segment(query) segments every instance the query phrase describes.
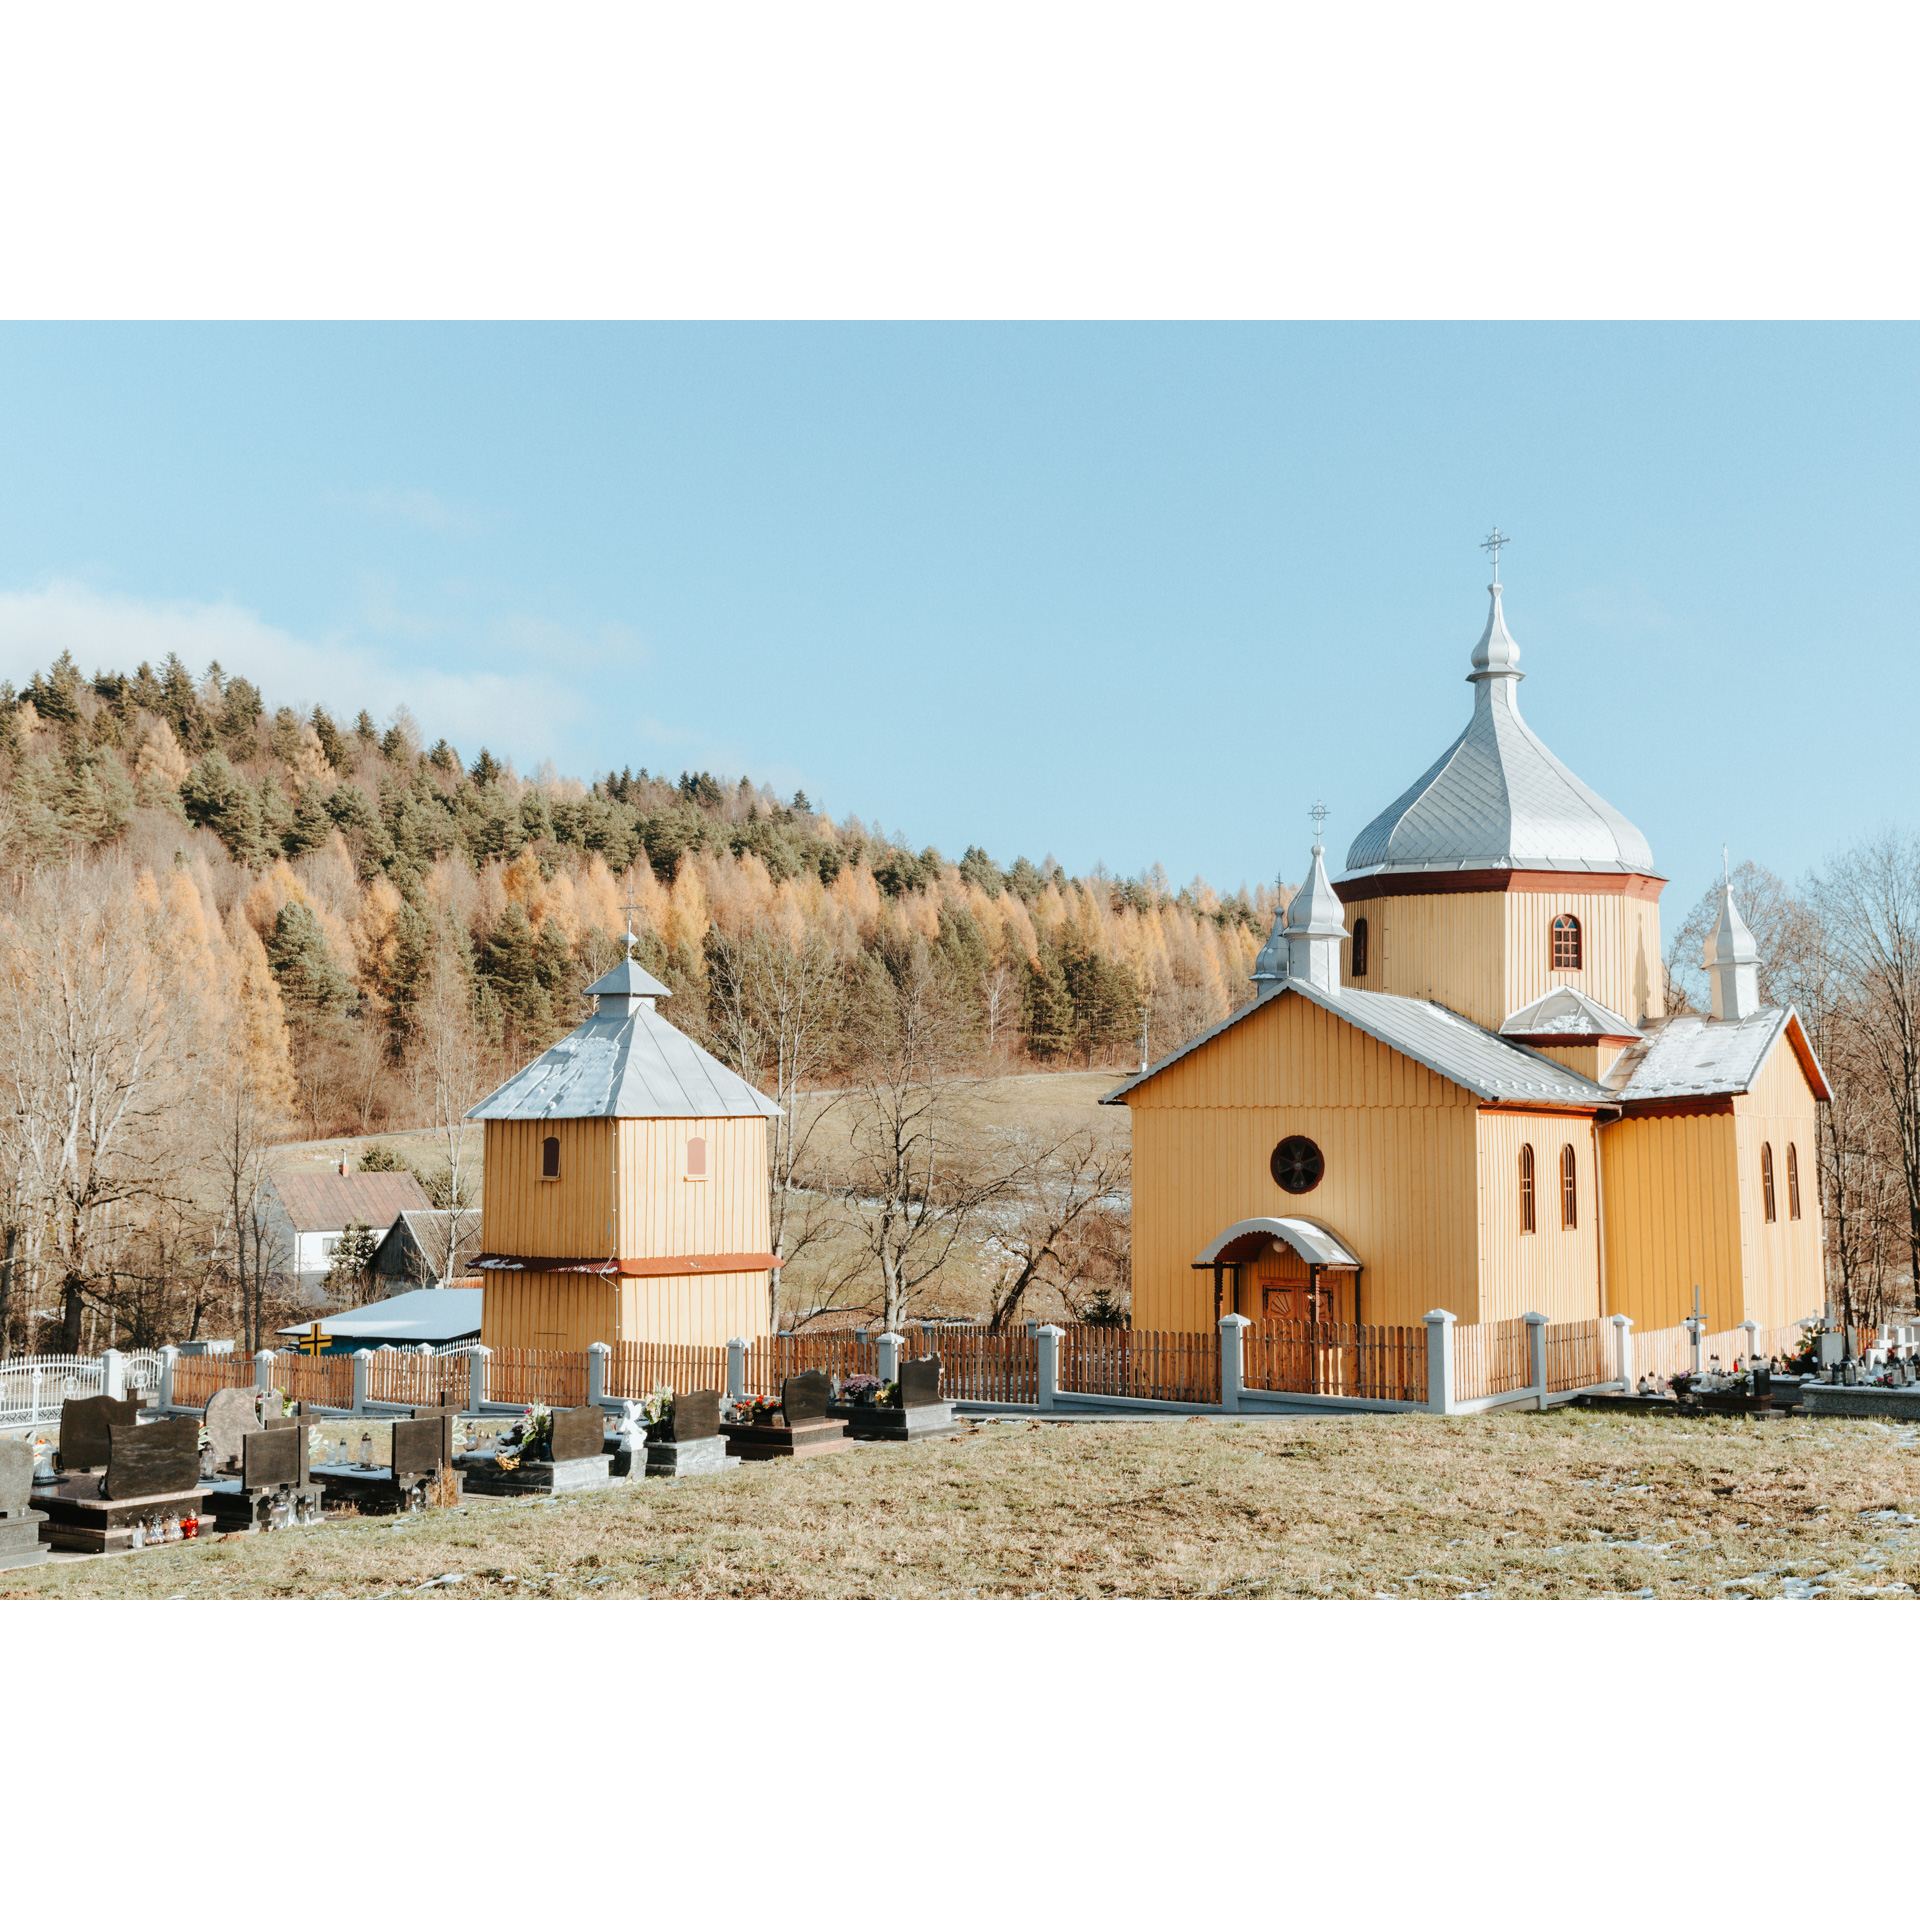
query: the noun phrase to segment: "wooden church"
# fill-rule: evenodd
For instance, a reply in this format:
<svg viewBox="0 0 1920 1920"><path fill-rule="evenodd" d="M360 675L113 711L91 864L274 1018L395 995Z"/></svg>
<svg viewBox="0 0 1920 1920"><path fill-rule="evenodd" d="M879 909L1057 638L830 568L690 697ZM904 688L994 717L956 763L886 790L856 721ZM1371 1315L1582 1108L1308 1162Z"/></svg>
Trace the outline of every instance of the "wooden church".
<svg viewBox="0 0 1920 1920"><path fill-rule="evenodd" d="M1727 885L1704 958L1712 984L1710 1015L1665 1015L1658 877L1644 836L1553 756L1518 711L1519 649L1505 625L1497 580L1486 628L1472 656L1473 717L1439 759L1352 842L1342 878L1330 882L1317 834L1307 879L1276 921L1255 969L1252 1003L1107 1097L1131 1110L1135 1325L1198 1332L1226 1313L1410 1326L1438 1307L1469 1323L1543 1311L1558 1321L1626 1313L1642 1330L1675 1326L1693 1310L1695 1286L1710 1329L1782 1329L1825 1304L1814 1122L1829 1089L1795 1012L1760 1004L1756 947Z"/></svg>
<svg viewBox="0 0 1920 1920"><path fill-rule="evenodd" d="M473 1264L486 1272L481 1340L490 1347L580 1350L595 1342L636 1341L712 1345L769 1331L769 1273L780 1264L770 1247L767 1126L780 1109L662 1017L656 1006L670 991L632 961L630 957L585 990L596 1000L594 1014L468 1113L484 1123L483 1251Z"/></svg>

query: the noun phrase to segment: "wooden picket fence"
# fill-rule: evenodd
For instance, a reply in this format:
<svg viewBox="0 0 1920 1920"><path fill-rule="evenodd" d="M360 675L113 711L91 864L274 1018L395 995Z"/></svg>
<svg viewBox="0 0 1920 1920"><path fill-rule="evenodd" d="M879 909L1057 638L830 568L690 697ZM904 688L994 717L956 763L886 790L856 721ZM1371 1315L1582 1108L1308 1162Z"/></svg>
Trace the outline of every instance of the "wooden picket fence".
<svg viewBox="0 0 1920 1920"><path fill-rule="evenodd" d="M1221 1397L1218 1332L1180 1333L1077 1325L1066 1330L1061 1352L1059 1385L1062 1392L1218 1404Z"/></svg>
<svg viewBox="0 0 1920 1920"><path fill-rule="evenodd" d="M746 1357L745 1391L755 1395L777 1395L784 1379L812 1370L821 1371L838 1380L856 1374L877 1372L878 1352L858 1335L850 1331L821 1334L792 1333L756 1339Z"/></svg>
<svg viewBox="0 0 1920 1920"><path fill-rule="evenodd" d="M470 1373L467 1355L422 1354L383 1349L367 1352L366 1398L372 1403L417 1406L439 1406L443 1392L454 1394L463 1405L469 1395ZM547 1401L551 1405L571 1407L585 1402L585 1355L554 1355L550 1357L579 1363L580 1391L578 1399ZM502 1395L490 1385L488 1397L501 1401L524 1400L520 1394ZM544 1394L532 1397L545 1400Z"/></svg>
<svg viewBox="0 0 1920 1920"><path fill-rule="evenodd" d="M351 1409L354 1404L354 1363L350 1354L325 1355L279 1352L273 1356L272 1375L274 1387L290 1398L309 1406Z"/></svg>
<svg viewBox="0 0 1920 1920"><path fill-rule="evenodd" d="M987 1330L924 1326L914 1330L908 1357L941 1359L941 1390L946 1399L1021 1404L1038 1404L1038 1344L1032 1332L1025 1329L992 1332Z"/></svg>
<svg viewBox="0 0 1920 1920"><path fill-rule="evenodd" d="M1573 1391L1613 1380L1618 1372L1613 1358L1614 1334L1609 1323L1597 1318L1563 1323L1550 1323L1545 1329L1547 1386L1553 1392Z"/></svg>
<svg viewBox="0 0 1920 1920"><path fill-rule="evenodd" d="M486 1399L492 1403L523 1407L537 1402L553 1408L574 1408L586 1405L588 1388L586 1352L496 1348L489 1354ZM458 1362L464 1387L466 1362L463 1356Z"/></svg>
<svg viewBox="0 0 1920 1920"><path fill-rule="evenodd" d="M1454 1394L1458 1401L1473 1401L1520 1390L1531 1384L1531 1356L1528 1325L1522 1318L1454 1326Z"/></svg>
<svg viewBox="0 0 1920 1920"><path fill-rule="evenodd" d="M1685 1325L1662 1329L1632 1332L1634 1379L1647 1376L1665 1380L1693 1365L1692 1340ZM1702 1366L1711 1366L1714 1354L1719 1356L1722 1369L1730 1371L1736 1358L1745 1364L1749 1355L1745 1330L1737 1328L1703 1334L1699 1348ZM1755 1352L1761 1360L1797 1352L1805 1331L1796 1323L1783 1326L1759 1328L1755 1336Z"/></svg>
<svg viewBox="0 0 1920 1920"><path fill-rule="evenodd" d="M662 1386L676 1393L709 1390L726 1393L728 1348L677 1344L621 1342L613 1344L606 1366L606 1393L618 1399L644 1399Z"/></svg>
<svg viewBox="0 0 1920 1920"><path fill-rule="evenodd" d="M1287 1319L1259 1320L1242 1331L1242 1376L1245 1387L1271 1392L1372 1399L1424 1404L1428 1396L1426 1327L1369 1326Z"/></svg>
<svg viewBox="0 0 1920 1920"><path fill-rule="evenodd" d="M231 1387L252 1387L256 1381L256 1365L252 1356L237 1354L217 1355L180 1355L174 1362L172 1399L175 1406L204 1408L214 1392Z"/></svg>

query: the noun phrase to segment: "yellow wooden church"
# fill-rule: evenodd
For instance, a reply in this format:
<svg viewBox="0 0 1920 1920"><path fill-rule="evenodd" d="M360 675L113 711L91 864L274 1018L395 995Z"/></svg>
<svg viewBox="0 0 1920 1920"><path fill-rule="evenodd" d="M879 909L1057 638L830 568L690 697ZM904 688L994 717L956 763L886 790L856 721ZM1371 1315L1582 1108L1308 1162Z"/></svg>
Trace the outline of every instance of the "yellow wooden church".
<svg viewBox="0 0 1920 1920"><path fill-rule="evenodd" d="M1227 1313L1406 1326L1438 1307L1469 1323L1543 1311L1557 1321L1627 1314L1641 1330L1677 1326L1699 1301L1709 1329L1783 1328L1824 1306L1815 1117L1828 1086L1794 1010L1760 1005L1756 947L1727 886L1706 952L1711 1014L1665 1015L1658 877L1642 834L1557 760L1519 715L1519 657L1494 583L1487 626L1472 656L1473 716L1439 760L1352 841L1343 877L1329 882L1317 834L1307 879L1277 919L1254 972L1254 1001L1107 1097L1131 1110L1135 1326L1199 1332Z"/></svg>
<svg viewBox="0 0 1920 1920"><path fill-rule="evenodd" d="M711 1345L768 1332L768 1274L780 1264L770 1247L767 1126L781 1109L664 1019L657 1005L670 991L632 960L630 956L585 991L596 999L593 1015L469 1112L484 1124L482 1254L472 1263L486 1272L481 1341L490 1348L583 1349L595 1342L635 1341Z"/></svg>

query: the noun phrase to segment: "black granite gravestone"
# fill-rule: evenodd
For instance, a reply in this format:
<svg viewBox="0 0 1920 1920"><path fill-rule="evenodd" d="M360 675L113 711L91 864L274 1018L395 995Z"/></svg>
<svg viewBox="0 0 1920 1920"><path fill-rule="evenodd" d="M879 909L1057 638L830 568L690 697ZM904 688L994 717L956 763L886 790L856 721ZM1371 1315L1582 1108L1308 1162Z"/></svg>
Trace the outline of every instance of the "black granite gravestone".
<svg viewBox="0 0 1920 1920"><path fill-rule="evenodd" d="M242 1487L250 1492L273 1488L298 1486L301 1482L306 1450L305 1433L300 1427L288 1426L242 1436Z"/></svg>
<svg viewBox="0 0 1920 1920"><path fill-rule="evenodd" d="M899 1405L905 1409L929 1407L941 1404L940 1384L941 1362L937 1356L903 1362L899 1366Z"/></svg>
<svg viewBox="0 0 1920 1920"><path fill-rule="evenodd" d="M252 1388L228 1388L216 1391L208 1400L203 1417L215 1472L237 1471L240 1465L242 1440L248 1434L263 1430L256 1408L256 1390Z"/></svg>
<svg viewBox="0 0 1920 1920"><path fill-rule="evenodd" d="M444 1460L444 1424L436 1417L393 1422L391 1464L394 1476L434 1474L438 1471Z"/></svg>
<svg viewBox="0 0 1920 1920"><path fill-rule="evenodd" d="M825 1372L811 1370L788 1378L782 1385L782 1411L789 1428L826 1419L832 1402L832 1384Z"/></svg>
<svg viewBox="0 0 1920 1920"><path fill-rule="evenodd" d="M199 1481L199 1445L194 1423L187 1421L161 1421L147 1426L116 1426L109 1431L107 1469L100 1496L108 1500L140 1499L195 1490Z"/></svg>
<svg viewBox="0 0 1920 1920"><path fill-rule="evenodd" d="M554 1463L600 1456L602 1452L605 1434L605 1416L599 1407L552 1410L549 1446Z"/></svg>
<svg viewBox="0 0 1920 1920"><path fill-rule="evenodd" d="M671 1412L672 1439L675 1445L683 1445L698 1440L716 1438L720 1430L719 1414L720 1396L717 1391L705 1390L674 1394Z"/></svg>
<svg viewBox="0 0 1920 1920"><path fill-rule="evenodd" d="M444 1404L438 1407L417 1407L413 1409L413 1420L418 1421L432 1421L439 1427L441 1435L441 1460L451 1466L458 1451L455 1440L455 1425L458 1414L456 1405Z"/></svg>
<svg viewBox="0 0 1920 1920"><path fill-rule="evenodd" d="M137 1421L137 1408L131 1403L106 1394L64 1401L61 1412L60 1443L61 1469L68 1473L97 1471L106 1467L109 1459L109 1430L114 1427L132 1427Z"/></svg>

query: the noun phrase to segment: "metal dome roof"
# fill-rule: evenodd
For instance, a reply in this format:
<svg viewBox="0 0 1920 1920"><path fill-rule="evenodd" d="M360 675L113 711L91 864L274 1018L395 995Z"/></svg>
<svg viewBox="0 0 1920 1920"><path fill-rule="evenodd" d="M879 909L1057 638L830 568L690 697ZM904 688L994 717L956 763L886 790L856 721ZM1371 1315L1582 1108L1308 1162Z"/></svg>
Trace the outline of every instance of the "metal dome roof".
<svg viewBox="0 0 1920 1920"><path fill-rule="evenodd" d="M1517 701L1519 647L1506 628L1496 582L1486 629L1472 657L1476 707L1467 728L1425 774L1355 837L1347 855L1348 879L1382 873L1490 869L1538 869L1652 874L1651 848L1640 831L1564 766L1520 717Z"/></svg>

